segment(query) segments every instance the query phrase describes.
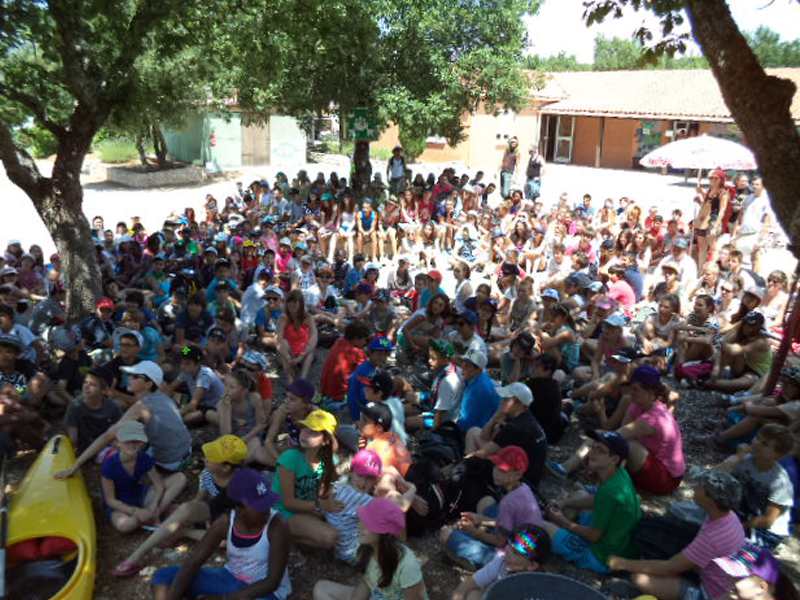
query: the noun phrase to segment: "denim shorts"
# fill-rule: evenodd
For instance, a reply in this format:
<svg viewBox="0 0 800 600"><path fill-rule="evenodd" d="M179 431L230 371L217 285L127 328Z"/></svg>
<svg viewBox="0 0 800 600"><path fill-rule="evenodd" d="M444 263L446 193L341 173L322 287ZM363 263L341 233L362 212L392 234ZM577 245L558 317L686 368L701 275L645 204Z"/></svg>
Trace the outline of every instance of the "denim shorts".
<svg viewBox="0 0 800 600"><path fill-rule="evenodd" d="M204 566L194 577L187 593L189 599L204 596L216 596L234 593L248 587L246 583L239 581L224 567L213 568ZM157 570L153 576L152 585L157 586L170 586L180 570L180 566L171 566ZM273 592L258 600L279 600Z"/></svg>
<svg viewBox="0 0 800 600"><path fill-rule="evenodd" d="M681 581L680 600L711 600L702 585L694 583L688 579L682 577Z"/></svg>
<svg viewBox="0 0 800 600"><path fill-rule="evenodd" d="M591 543L583 538L560 527L552 539L552 551L568 561L583 569L587 569L597 573L604 574L609 573L609 568L594 555L591 549ZM585 526L589 526L591 522L591 512L582 512L579 517L578 523Z"/></svg>
<svg viewBox="0 0 800 600"><path fill-rule="evenodd" d="M460 530L455 529L448 538L446 544L446 549L448 553L460 559L466 560L470 563L477 569L481 568L493 559L498 551L498 547L483 542ZM498 504L493 504L484 511L483 515L490 518L496 519L498 512Z"/></svg>

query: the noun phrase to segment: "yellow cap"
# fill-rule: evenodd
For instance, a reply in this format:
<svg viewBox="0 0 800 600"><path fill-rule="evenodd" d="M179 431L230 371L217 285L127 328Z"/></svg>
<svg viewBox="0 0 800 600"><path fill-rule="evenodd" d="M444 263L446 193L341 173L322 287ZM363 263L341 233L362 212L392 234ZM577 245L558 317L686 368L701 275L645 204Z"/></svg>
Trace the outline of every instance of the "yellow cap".
<svg viewBox="0 0 800 600"><path fill-rule="evenodd" d="M323 431L327 432L332 435L334 435L337 427L337 421L334 415L326 411L319 409L313 411L303 420L298 422L299 425L318 432Z"/></svg>
<svg viewBox="0 0 800 600"><path fill-rule="evenodd" d="M247 446L241 438L233 435L224 435L216 439L203 445L202 451L206 459L215 463L220 463L239 464L243 463L247 456Z"/></svg>

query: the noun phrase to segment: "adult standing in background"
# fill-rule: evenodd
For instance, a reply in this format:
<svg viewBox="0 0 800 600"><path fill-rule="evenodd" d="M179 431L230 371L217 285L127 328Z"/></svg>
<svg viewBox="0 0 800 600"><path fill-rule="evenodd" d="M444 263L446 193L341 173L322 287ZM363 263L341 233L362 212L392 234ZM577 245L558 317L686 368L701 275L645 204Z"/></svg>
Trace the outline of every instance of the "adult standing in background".
<svg viewBox="0 0 800 600"><path fill-rule="evenodd" d="M500 168L501 195L503 199L508 198L511 193L511 189L513 178L519 163L518 137L514 136L508 139L508 146L503 155Z"/></svg>
<svg viewBox="0 0 800 600"><path fill-rule="evenodd" d="M526 169L526 183L524 191L526 200L535 200L540 197L541 189L541 179L545 162L543 157L539 153L538 149L535 145L531 145L529 149L529 157Z"/></svg>
<svg viewBox="0 0 800 600"><path fill-rule="evenodd" d="M404 182L405 178L406 164L405 158L403 154L403 149L400 145L393 147L392 156L387 162L386 174L389 185L390 194L397 195L401 193L405 187Z"/></svg>

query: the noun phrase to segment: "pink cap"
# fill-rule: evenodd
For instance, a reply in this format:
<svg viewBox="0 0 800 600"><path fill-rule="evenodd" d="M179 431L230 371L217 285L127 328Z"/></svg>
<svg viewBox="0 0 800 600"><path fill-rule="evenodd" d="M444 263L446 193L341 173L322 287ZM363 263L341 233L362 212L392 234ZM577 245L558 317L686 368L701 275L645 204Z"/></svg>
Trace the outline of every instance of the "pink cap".
<svg viewBox="0 0 800 600"><path fill-rule="evenodd" d="M356 474L365 477L380 477L382 470L382 462L380 457L375 451L367 449L363 449L356 453L351 462L351 469Z"/></svg>
<svg viewBox="0 0 800 600"><path fill-rule="evenodd" d="M405 515L400 507L388 499L379 497L374 499L367 504L358 508L357 513L361 521L370 532L377 534L389 534L397 536L401 534L405 528Z"/></svg>

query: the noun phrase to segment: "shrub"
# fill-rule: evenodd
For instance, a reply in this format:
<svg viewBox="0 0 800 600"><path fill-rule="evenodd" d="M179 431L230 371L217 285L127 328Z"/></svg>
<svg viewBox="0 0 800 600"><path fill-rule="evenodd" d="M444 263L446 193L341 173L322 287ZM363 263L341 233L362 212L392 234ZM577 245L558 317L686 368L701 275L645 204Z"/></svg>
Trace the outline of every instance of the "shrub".
<svg viewBox="0 0 800 600"><path fill-rule="evenodd" d="M37 125L33 125L19 129L16 133L18 143L30 153L32 157L38 159L47 157L56 153L58 144L53 134L49 131Z"/></svg>
<svg viewBox="0 0 800 600"><path fill-rule="evenodd" d="M138 153L134 144L131 140L124 138L107 138L96 144L95 149L103 163L124 163L138 159Z"/></svg>

